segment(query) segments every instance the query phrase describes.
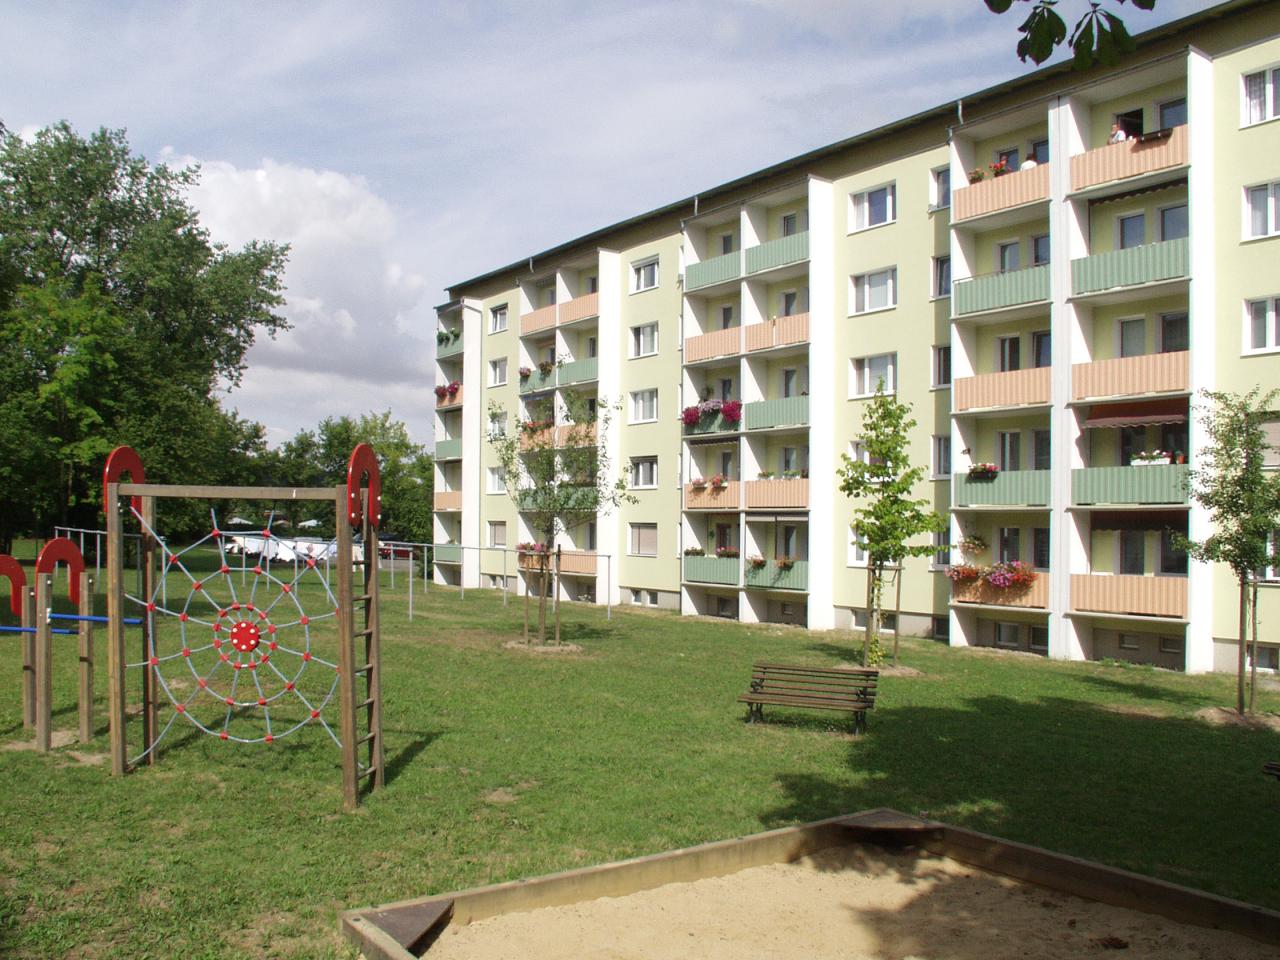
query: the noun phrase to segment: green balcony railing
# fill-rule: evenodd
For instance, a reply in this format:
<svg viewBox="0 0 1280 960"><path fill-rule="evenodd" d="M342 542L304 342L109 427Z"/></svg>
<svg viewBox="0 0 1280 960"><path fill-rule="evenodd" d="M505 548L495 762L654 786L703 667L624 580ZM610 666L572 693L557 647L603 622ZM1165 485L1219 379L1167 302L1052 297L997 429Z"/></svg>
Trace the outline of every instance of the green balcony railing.
<svg viewBox="0 0 1280 960"><path fill-rule="evenodd" d="M593 381L598 379L598 358L588 358L582 360L565 363L560 367L558 382L561 386L578 383Z"/></svg>
<svg viewBox="0 0 1280 960"><path fill-rule="evenodd" d="M690 291L715 284L736 279L741 275L741 253L737 251L687 265L685 276L685 290Z"/></svg>
<svg viewBox="0 0 1280 960"><path fill-rule="evenodd" d="M1025 470L1021 471L1001 471L990 479L978 479L962 474L955 477L955 502L957 506L984 506L988 505L1013 506L1048 506L1050 494L1050 470Z"/></svg>
<svg viewBox="0 0 1280 960"><path fill-rule="evenodd" d="M764 566L757 568L746 565L745 583L748 588L794 590L807 590L808 574L808 561L797 560L788 570L779 568L775 560L768 560Z"/></svg>
<svg viewBox="0 0 1280 960"><path fill-rule="evenodd" d="M460 335L456 340L446 344L437 343L437 359L446 359L463 353L463 341Z"/></svg>
<svg viewBox="0 0 1280 960"><path fill-rule="evenodd" d="M519 383L519 392L523 394L552 389L556 386L557 378L557 370L553 368L549 373L543 374L540 370L535 368L529 377L521 377Z"/></svg>
<svg viewBox="0 0 1280 960"><path fill-rule="evenodd" d="M1098 254L1072 261L1072 295L1081 295L1121 287L1189 277L1189 239L1183 238Z"/></svg>
<svg viewBox="0 0 1280 960"><path fill-rule="evenodd" d="M736 558L704 557L690 556L683 559L685 581L737 586L738 582L738 573L741 561Z"/></svg>
<svg viewBox="0 0 1280 960"><path fill-rule="evenodd" d="M955 282L952 289L953 307L956 315L975 313L1049 300L1050 293L1050 277L1048 265L1042 265L1025 269L982 276Z"/></svg>
<svg viewBox="0 0 1280 960"><path fill-rule="evenodd" d="M782 426L807 426L809 422L809 405L807 396L797 396L749 403L743 407L747 430L765 429Z"/></svg>
<svg viewBox="0 0 1280 960"><path fill-rule="evenodd" d="M684 429L685 435L694 435L735 431L741 428L741 422L731 424L724 420L722 414L717 414L713 417L702 417L697 424L690 426L685 424Z"/></svg>
<svg viewBox="0 0 1280 960"><path fill-rule="evenodd" d="M433 546L434 562L441 563L462 563L463 549L461 545L457 544L442 544Z"/></svg>
<svg viewBox="0 0 1280 960"><path fill-rule="evenodd" d="M1187 464L1164 464L1160 465L1083 468L1072 471L1072 504L1077 505L1110 504L1187 504L1189 468Z"/></svg>
<svg viewBox="0 0 1280 960"><path fill-rule="evenodd" d="M462 438L448 439L436 441L434 458L438 461L445 460L458 459L462 457Z"/></svg>
<svg viewBox="0 0 1280 960"><path fill-rule="evenodd" d="M745 254L747 275L778 267L807 260L809 256L809 235L807 230L746 249Z"/></svg>
<svg viewBox="0 0 1280 960"><path fill-rule="evenodd" d="M596 489L592 486L584 486L576 488L561 487L560 491L568 491L563 497L541 489L533 489L520 492L517 502L521 511L549 510L553 507L562 508L567 511L575 511L595 513L599 506L599 499Z"/></svg>

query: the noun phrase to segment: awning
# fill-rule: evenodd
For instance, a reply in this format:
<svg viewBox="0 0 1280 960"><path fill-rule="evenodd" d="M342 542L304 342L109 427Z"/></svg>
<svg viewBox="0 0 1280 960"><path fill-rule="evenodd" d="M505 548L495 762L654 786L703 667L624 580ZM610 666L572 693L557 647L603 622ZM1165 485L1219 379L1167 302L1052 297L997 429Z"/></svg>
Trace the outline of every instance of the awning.
<svg viewBox="0 0 1280 960"><path fill-rule="evenodd" d="M1091 407L1085 424L1086 428L1113 428L1182 423L1188 420L1189 401L1184 397L1152 400L1101 404L1096 404Z"/></svg>

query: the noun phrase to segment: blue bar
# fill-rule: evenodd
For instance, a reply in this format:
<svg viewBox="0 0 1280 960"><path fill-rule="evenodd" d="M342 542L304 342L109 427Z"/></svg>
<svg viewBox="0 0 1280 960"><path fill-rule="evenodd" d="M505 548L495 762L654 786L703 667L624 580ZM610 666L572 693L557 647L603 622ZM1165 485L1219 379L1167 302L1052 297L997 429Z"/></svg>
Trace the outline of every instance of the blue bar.
<svg viewBox="0 0 1280 960"><path fill-rule="evenodd" d="M78 615L54 613L48 613L48 620L55 620L102 623L109 623L109 618L105 616L93 615ZM123 623L127 625L140 625L143 621L139 618L124 618Z"/></svg>
<svg viewBox="0 0 1280 960"><path fill-rule="evenodd" d="M35 633L36 629L32 627L27 627L0 625L0 632L7 633L21 633L26 634ZM51 628L51 632L55 634L70 635L76 635L77 631L71 629L57 628Z"/></svg>

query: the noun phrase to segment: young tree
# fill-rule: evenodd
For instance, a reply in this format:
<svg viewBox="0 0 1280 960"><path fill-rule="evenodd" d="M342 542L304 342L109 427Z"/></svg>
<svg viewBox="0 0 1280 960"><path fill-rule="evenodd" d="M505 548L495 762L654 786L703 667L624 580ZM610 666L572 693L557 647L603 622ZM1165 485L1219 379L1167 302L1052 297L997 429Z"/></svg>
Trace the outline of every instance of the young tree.
<svg viewBox="0 0 1280 960"><path fill-rule="evenodd" d="M841 491L857 501L851 530L867 554L867 616L862 653L864 666L872 659L872 643L878 644L886 568L898 566L897 576L901 579L903 561L908 557L927 556L937 549L931 544L910 543L915 537L947 529L947 518L930 509L929 501L911 496L924 477L924 468L911 465L908 453L908 435L917 425L909 406L885 391L882 380L875 395L864 407L860 441L867 455L865 460L856 460L844 455L838 473ZM894 660L896 664L900 624L895 622Z"/></svg>
<svg viewBox="0 0 1280 960"><path fill-rule="evenodd" d="M1197 412L1208 435L1208 445L1197 453L1197 463L1189 472L1190 498L1209 513L1214 533L1200 542L1179 538L1194 560L1227 563L1238 582L1239 598L1237 713L1245 713L1245 674L1250 600L1259 570L1278 562L1268 538L1280 522L1280 475L1262 470L1267 443L1262 424L1270 415L1279 390L1261 394L1257 387L1243 395L1218 391L1204 391L1203 395L1209 403ZM1252 637L1256 662L1256 620Z"/></svg>
<svg viewBox="0 0 1280 960"><path fill-rule="evenodd" d="M1030 14L1018 30L1024 35L1017 45L1017 54L1024 63L1029 58L1037 65L1044 63L1063 42L1073 51L1075 69L1086 69L1096 64L1110 66L1118 62L1120 54L1132 52L1136 47L1121 18L1103 8L1103 0L1089 0L1088 8L1079 19L1068 38L1066 23L1055 9L1059 0L1019 0L1033 3ZM1015 0L984 0L988 9L997 14L1007 13L1012 7ZM1146 11L1154 9L1156 0L1130 0L1135 8ZM1127 0L1114 0L1119 5Z"/></svg>
<svg viewBox="0 0 1280 960"><path fill-rule="evenodd" d="M625 479L610 480L611 466L605 444L614 409L602 401L591 412L585 398L574 392L566 392L558 419L550 400L531 409L532 419L518 420L518 429L509 433L490 432L489 440L502 470L508 494L540 540L533 554L538 561L538 643L546 643L546 575L557 535L584 521L605 514L622 503L636 500L627 492ZM506 420L506 412L497 404L489 405L490 423ZM555 591L555 643L560 643L558 582ZM525 637L528 641L528 594L526 590Z"/></svg>

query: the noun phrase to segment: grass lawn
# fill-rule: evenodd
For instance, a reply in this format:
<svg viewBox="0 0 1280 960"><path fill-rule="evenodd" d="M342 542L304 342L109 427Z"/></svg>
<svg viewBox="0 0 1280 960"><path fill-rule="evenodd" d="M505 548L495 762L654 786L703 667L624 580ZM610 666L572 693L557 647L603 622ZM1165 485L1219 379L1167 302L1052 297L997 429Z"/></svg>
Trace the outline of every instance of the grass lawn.
<svg viewBox="0 0 1280 960"><path fill-rule="evenodd" d="M854 636L689 619L643 611L567 607L565 637L585 648L581 656L538 656L501 647L519 632L521 603L487 591L417 593L410 623L402 576L395 592L383 587L384 688L389 785L352 816L340 815L339 752L314 725L272 745L238 746L176 727L155 766L117 780L95 758L106 751L104 668L97 673L99 734L92 746L71 745L44 757L23 749L16 638L8 638L6 681L0 685L0 954L18 957L345 957L335 918L342 909L645 854L876 806L896 807L1280 909L1280 878L1271 855L1280 845L1280 786L1259 773L1263 760L1280 759L1280 735L1210 724L1193 717L1199 709L1232 703L1232 679L948 649L927 641L905 641L903 661L925 675L885 678L866 738L847 737L843 718L765 709L771 723L747 726L738 703L753 659L763 657L827 664L848 659ZM75 660L69 644L56 647L55 729L75 729ZM1267 691L1261 709L1280 711L1280 694Z"/></svg>

